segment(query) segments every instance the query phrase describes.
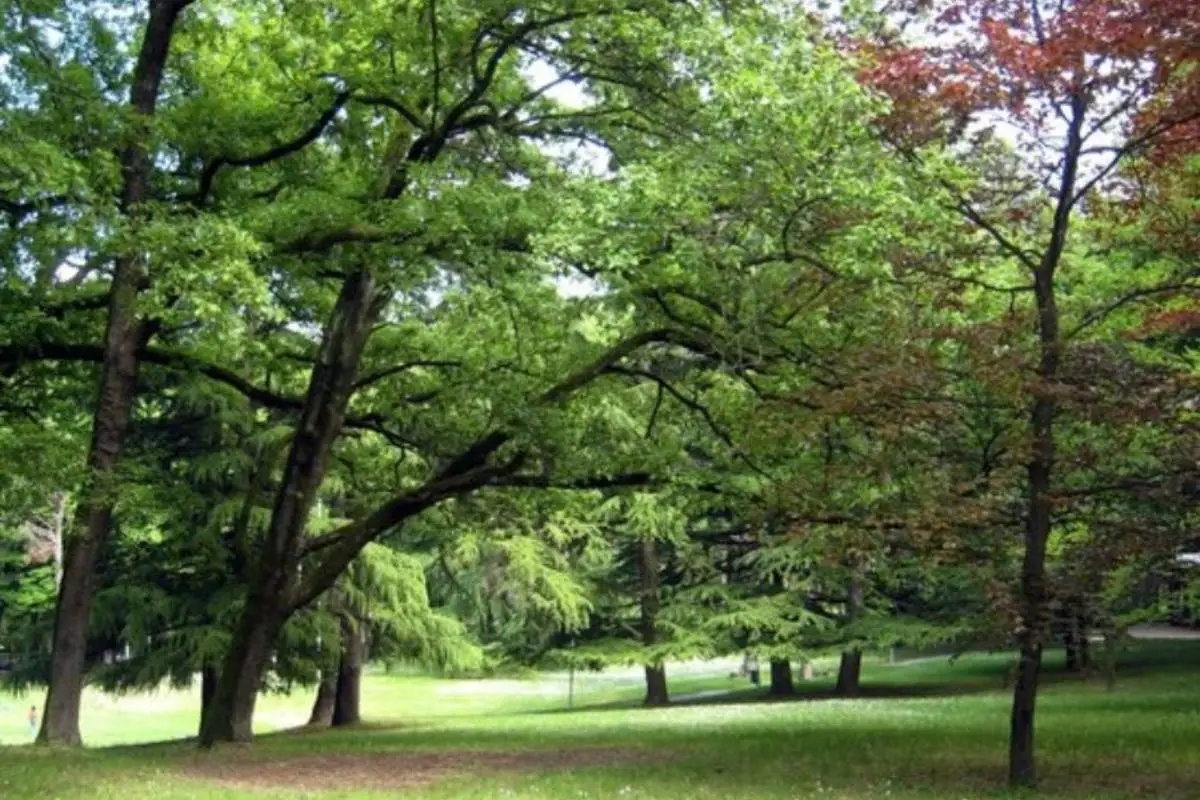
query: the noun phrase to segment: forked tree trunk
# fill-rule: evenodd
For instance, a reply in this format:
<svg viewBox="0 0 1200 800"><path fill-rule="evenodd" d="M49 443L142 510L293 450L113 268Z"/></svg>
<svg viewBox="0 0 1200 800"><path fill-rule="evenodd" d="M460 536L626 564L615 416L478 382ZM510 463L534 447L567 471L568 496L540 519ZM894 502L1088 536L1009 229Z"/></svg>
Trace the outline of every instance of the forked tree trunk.
<svg viewBox="0 0 1200 800"><path fill-rule="evenodd" d="M212 704L213 697L215 693L218 680L218 675L216 669L210 666L202 667L201 674L201 707L199 731L203 730L207 713Z"/></svg>
<svg viewBox="0 0 1200 800"><path fill-rule="evenodd" d="M654 540L648 539L640 542L638 564L640 587L640 604L642 644L648 648L656 644L659 638L657 619L660 606L660 591L659 560L657 545ZM644 701L645 706L660 706L670 704L664 664L660 663L652 663L645 666L646 686L647 691Z"/></svg>
<svg viewBox="0 0 1200 800"><path fill-rule="evenodd" d="M308 723L311 726L317 726L326 727L332 725L337 691L337 676L331 671L322 671L321 678Z"/></svg>
<svg viewBox="0 0 1200 800"><path fill-rule="evenodd" d="M297 607L298 570L308 517L326 473L333 444L340 433L361 355L378 310L374 278L365 269L346 277L325 329L320 354L310 376L304 407L297 423L267 531L254 569L251 588L235 633L209 718L200 740L201 747L210 747L218 741L249 741L252 736L252 718L258 689L281 627Z"/></svg>
<svg viewBox="0 0 1200 800"><path fill-rule="evenodd" d="M101 372L88 460L88 485L64 549L61 583L56 606L47 696L38 743L80 746L79 715L85 665L87 628L92 604L96 565L108 535L115 501L115 473L122 444L132 411L139 365L137 351L150 329L138 321L136 302L144 270L139 253L128 253L115 259ZM123 213L132 216L147 197L152 167L147 145L149 117L153 117L176 20L184 3L174 0L151 3L150 14L132 80L130 102L139 129L121 155L122 185L120 204Z"/></svg>
<svg viewBox="0 0 1200 800"><path fill-rule="evenodd" d="M332 721L333 726L355 725L361 721L360 699L365 643L361 627L344 615L341 622L342 630L343 650L336 681L336 698Z"/></svg>
<svg viewBox="0 0 1200 800"><path fill-rule="evenodd" d="M770 661L770 683L769 694L773 696L789 696L795 693L791 664L788 660L777 660Z"/></svg>

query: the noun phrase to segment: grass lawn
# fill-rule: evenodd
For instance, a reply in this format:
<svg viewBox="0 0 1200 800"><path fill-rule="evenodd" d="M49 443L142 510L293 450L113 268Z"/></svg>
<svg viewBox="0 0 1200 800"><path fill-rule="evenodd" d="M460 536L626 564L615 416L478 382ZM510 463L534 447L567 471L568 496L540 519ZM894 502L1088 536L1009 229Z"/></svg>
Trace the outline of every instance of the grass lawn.
<svg viewBox="0 0 1200 800"><path fill-rule="evenodd" d="M285 731L305 720L310 695L263 698L259 723L262 735L254 745L199 753L190 742L144 743L190 735L196 725L197 699L193 693L86 698L83 729L92 749L77 754L22 746L0 747L0 799L99 798L155 800L318 796L332 798L630 798L830 798L931 798L959 800L1000 796L1005 770L1008 694L1000 688L1006 657L974 655L951 664L942 659L897 664L869 663L863 677L871 697L850 701L826 699L829 675L799 686L807 698L772 703L720 665L675 672L670 689L682 702L667 710L638 709L641 687L636 672L577 677L574 708L568 711L566 676L547 676L527 681L444 681L412 676L371 675L364 684L364 712L371 722L356 731ZM1056 798L1200 798L1200 642L1139 643L1125 654L1116 691L1060 675L1053 655L1039 706L1038 746L1044 796ZM24 714L38 697L0 699L0 743L28 740Z"/></svg>

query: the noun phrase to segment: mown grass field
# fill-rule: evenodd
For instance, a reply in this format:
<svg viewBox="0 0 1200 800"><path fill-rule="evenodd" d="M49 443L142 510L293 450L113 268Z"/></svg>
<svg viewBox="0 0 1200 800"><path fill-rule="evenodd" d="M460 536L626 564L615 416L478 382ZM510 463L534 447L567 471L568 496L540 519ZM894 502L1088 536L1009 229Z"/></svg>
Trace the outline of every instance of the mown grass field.
<svg viewBox="0 0 1200 800"><path fill-rule="evenodd" d="M525 681L441 681L423 677L371 675L364 686L364 713L371 721L358 730L320 732L281 731L305 720L309 695L263 698L259 722L264 735L251 747L229 747L202 754L189 742L132 744L191 735L196 723L196 696L186 693L87 699L83 731L93 749L73 754L22 746L0 747L0 798L154 800L319 796L333 798L637 798L650 799L767 798L930 798L959 800L1003 796L1008 698L1001 685L1007 657L976 655L950 663L942 659L898 664L870 663L864 675L871 697L849 701L826 699L829 676L799 685L807 698L775 703L728 674L727 664L677 675L671 690L684 701L669 710L642 710L637 673L579 677L575 708L566 710L567 687L564 675ZM1115 691L1107 691L1103 680L1081 681L1058 674L1053 654L1039 709L1038 746L1044 796L1055 798L1200 798L1200 642L1140 643L1125 652ZM41 698L4 698L0 703L0 743L28 740L24 712Z"/></svg>

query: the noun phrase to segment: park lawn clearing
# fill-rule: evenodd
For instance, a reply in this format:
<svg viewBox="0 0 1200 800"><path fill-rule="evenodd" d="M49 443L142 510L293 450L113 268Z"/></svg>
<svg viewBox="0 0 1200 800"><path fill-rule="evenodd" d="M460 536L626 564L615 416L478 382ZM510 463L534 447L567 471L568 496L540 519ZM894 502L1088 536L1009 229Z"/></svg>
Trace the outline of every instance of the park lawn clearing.
<svg viewBox="0 0 1200 800"><path fill-rule="evenodd" d="M1008 656L971 655L952 663L939 659L901 667L874 662L863 675L872 696L856 700L829 700L827 675L798 687L809 694L793 701L767 701L763 693L715 667L709 674L683 674L671 685L676 694L704 695L669 709L641 709L638 675L577 676L575 708L568 711L558 676L543 676L526 684L471 682L374 675L364 684L364 707L373 721L356 729L287 731L263 735L250 747L228 746L206 753L183 741L60 752L28 748L0 748L0 796L6 800L195 800L311 797L326 800L534 800L656 800L742 798L749 800L981 800L1006 796L1003 790L1009 698L1001 683ZM1103 680L1067 679L1051 657L1039 710L1038 745L1043 797L1063 800L1200 799L1200 647L1197 643L1138 644L1125 656L1115 692L1106 691ZM132 739L143 725L156 733L175 724L180 737L191 734L195 715L184 718L179 703L165 702L161 721L144 701L121 713L121 704L90 706L116 717L90 720L92 729ZM264 697L264 708L275 714L301 716L310 696Z"/></svg>

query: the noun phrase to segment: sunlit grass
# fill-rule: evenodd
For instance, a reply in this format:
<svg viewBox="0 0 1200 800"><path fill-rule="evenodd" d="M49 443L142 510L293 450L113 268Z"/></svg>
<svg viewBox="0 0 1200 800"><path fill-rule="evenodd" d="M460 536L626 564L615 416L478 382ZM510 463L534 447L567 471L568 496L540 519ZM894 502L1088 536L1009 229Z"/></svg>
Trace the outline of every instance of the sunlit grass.
<svg viewBox="0 0 1200 800"><path fill-rule="evenodd" d="M189 743L91 750L77 755L14 747L0 750L0 798L119 798L125 800L196 798L296 797L298 788L279 784L274 792L224 787L181 774L233 759L251 759L267 773L286 759L405 758L405 765L457 753L454 769L433 783L413 788L397 765L394 792L359 787L360 774L349 768L325 796L360 799L402 795L413 798L682 798L702 800L709 798L980 798L996 796L1003 781L1009 699L1002 687L1007 655L973 655L952 664L943 659L896 665L873 662L865 675L866 685L882 696L850 701L826 699L831 671L798 687L812 697L791 702L769 702L723 664L687 673L676 668L671 687L674 695L704 695L665 711L640 709L641 684L637 673L575 676L574 710L568 710L568 676L556 675L525 681L444 681L412 676L370 675L364 687L364 709L371 723L360 730L263 736L249 753L237 749L199 755ZM1142 646L1129 656L1113 693L1101 681L1066 680L1051 667L1039 710L1038 744L1045 796L1057 798L1200 798L1200 649L1190 644ZM191 736L199 706L194 692L114 699L89 694L83 728L92 745ZM473 774L472 758L462 751L564 753L562 767ZM262 698L261 729L304 722L310 695ZM4 742L29 736L23 719L32 698L6 699L0 730ZM571 751L620 748L602 764L571 765Z"/></svg>

